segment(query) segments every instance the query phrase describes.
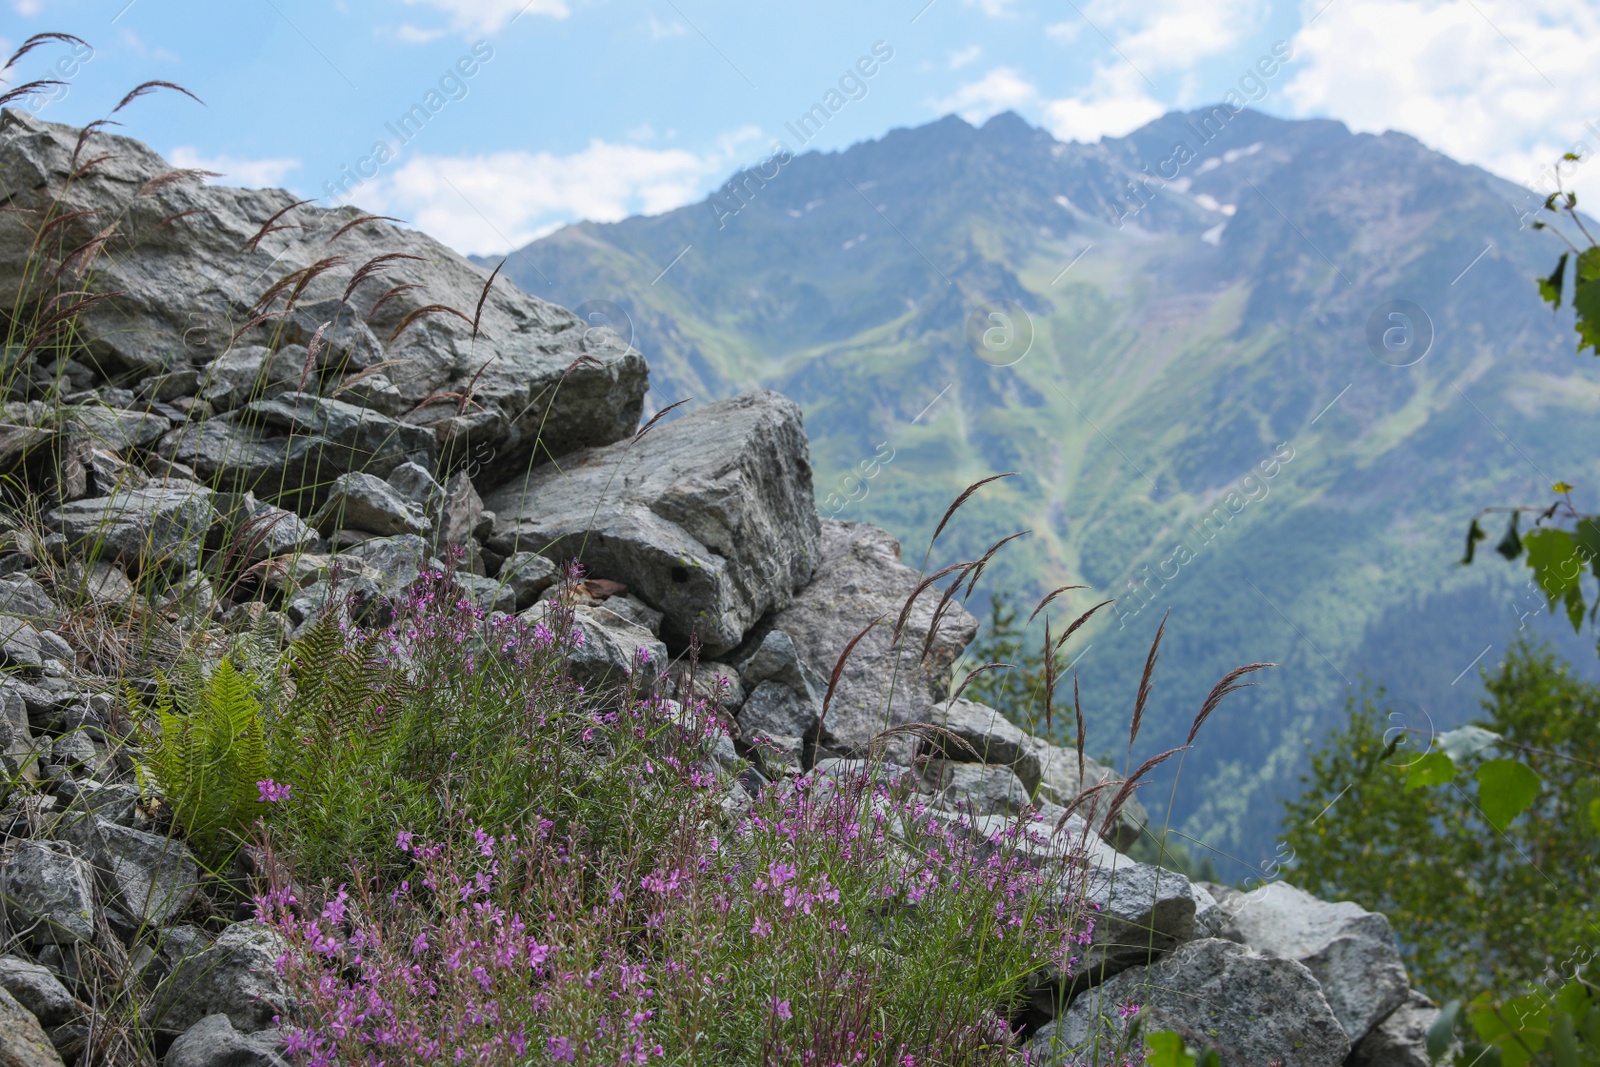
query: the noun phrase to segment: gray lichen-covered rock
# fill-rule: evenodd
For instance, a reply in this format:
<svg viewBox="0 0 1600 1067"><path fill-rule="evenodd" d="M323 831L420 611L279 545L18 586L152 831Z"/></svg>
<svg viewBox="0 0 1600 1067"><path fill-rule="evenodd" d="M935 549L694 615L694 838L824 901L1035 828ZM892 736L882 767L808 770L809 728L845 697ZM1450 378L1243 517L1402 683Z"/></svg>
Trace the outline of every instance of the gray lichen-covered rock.
<svg viewBox="0 0 1600 1067"><path fill-rule="evenodd" d="M86 856L95 869L104 898L122 910L136 922L160 926L172 921L187 908L199 884L199 870L193 855L181 841L123 826L88 812L65 821L60 833Z"/></svg>
<svg viewBox="0 0 1600 1067"><path fill-rule="evenodd" d="M1085 863L1080 873L1068 877L1064 887L1073 898L1089 907L1084 916L1093 922L1092 938L1068 974L1054 966L1046 967L1032 978L1030 996L1038 1009L1052 1015L1056 1006L1132 967L1145 965L1196 937L1197 896L1194 887L1182 875L1129 859L1085 832L1083 821L1072 818L1068 822L1079 830L1066 840L1082 842Z"/></svg>
<svg viewBox="0 0 1600 1067"><path fill-rule="evenodd" d="M63 1062L38 1020L9 993L0 988L0 1062L9 1067L62 1067Z"/></svg>
<svg viewBox="0 0 1600 1067"><path fill-rule="evenodd" d="M1033 739L992 707L964 698L934 704L930 712L929 722L952 735L953 739L941 733L930 734L925 743L928 750L948 760L998 765L1011 768L1031 795L1040 782L1038 760L1028 743Z"/></svg>
<svg viewBox="0 0 1600 1067"><path fill-rule="evenodd" d="M235 1029L227 1015L219 1013L205 1017L174 1041L163 1062L164 1067L290 1067L284 1055L285 1043L279 1030L265 1030L254 1033L242 1033Z"/></svg>
<svg viewBox="0 0 1600 1067"><path fill-rule="evenodd" d="M653 687L663 675L667 664L667 648L645 628L598 606L588 606L573 611L570 627L577 631L566 660L571 677L589 692L632 685L638 687ZM518 616L519 620L530 626L541 623L554 630L560 627L560 618L552 601L542 601Z"/></svg>
<svg viewBox="0 0 1600 1067"><path fill-rule="evenodd" d="M1036 797L1052 803L1068 807L1085 790L1106 782L1110 783L1078 809L1088 816L1092 814L1095 827L1117 847L1126 847L1136 840L1148 820L1148 815L1136 795L1129 796L1124 803L1113 826L1105 827L1102 813L1108 812L1113 798L1124 777L1085 755L1080 776L1078 754L1075 749L1058 746L1037 738L1030 738L1027 743L1033 763L1037 765L1039 773Z"/></svg>
<svg viewBox="0 0 1600 1067"><path fill-rule="evenodd" d="M1351 1052L1347 1067L1431 1067L1426 1045L1427 1033L1439 1015L1439 1008L1427 996L1411 990L1406 1001L1373 1027ZM1441 1062L1453 1062L1448 1057Z"/></svg>
<svg viewBox="0 0 1600 1067"><path fill-rule="evenodd" d="M556 583L560 577L555 563L543 556L532 552L516 552L504 560L497 578L511 590L518 611L523 610L531 606L543 592Z"/></svg>
<svg viewBox="0 0 1600 1067"><path fill-rule="evenodd" d="M201 1020L216 1013L226 1015L233 1027L248 1034L271 1028L275 1016L286 1013L291 999L275 963L287 947L281 937L257 923L238 923L227 928L214 942L197 952L188 952L176 961L171 973L152 996L152 1017L163 1030L185 1032Z"/></svg>
<svg viewBox="0 0 1600 1067"><path fill-rule="evenodd" d="M798 691L782 682L769 680L759 683L748 695L737 716L742 732L746 739L763 733L775 736L814 737L820 715L820 707L804 690Z"/></svg>
<svg viewBox="0 0 1600 1067"><path fill-rule="evenodd" d="M239 410L173 429L156 446L161 455L195 469L209 484L236 492L253 492L271 501L281 501L303 513L326 497L330 483L341 474L360 472L381 478L408 461L431 466L436 456L436 440L430 431L345 401L297 391L250 403Z"/></svg>
<svg viewBox="0 0 1600 1067"><path fill-rule="evenodd" d="M61 610L54 600L37 581L25 574L13 574L0 578L0 615L15 617L38 627L52 627L61 621Z"/></svg>
<svg viewBox="0 0 1600 1067"><path fill-rule="evenodd" d="M1283 1067L1339 1067L1351 1046L1310 971L1296 961L1260 955L1230 941L1206 939L1185 943L1153 965L1126 970L1077 998L1055 1024L1042 1032L1036 1051L1049 1054L1035 1059L1035 1063L1100 1062L1092 1057L1109 1052L1125 1025L1118 1008L1137 1004L1146 1032L1174 1030L1197 1048L1215 1047L1226 1064L1266 1065L1275 1061Z"/></svg>
<svg viewBox="0 0 1600 1067"><path fill-rule="evenodd" d="M505 555L519 549L537 551L559 562L578 557L594 575L619 581L664 614L663 635L678 646L697 633L707 655L717 655L738 645L751 625L764 614L787 607L816 567L819 525L813 500L809 454L798 405L774 392L762 391L707 405L678 420L654 427L638 440L584 452L538 469L488 495L484 504L497 515L491 547Z"/></svg>
<svg viewBox="0 0 1600 1067"><path fill-rule="evenodd" d="M87 134L13 110L6 115L0 146L0 174L17 210L0 217L0 303L25 295L31 220L51 211L66 221L57 229L65 248L86 246L113 216L120 227L96 261L95 291L121 293L84 311L80 333L98 366L131 377L171 371L193 374L184 392L209 377L195 372L240 349L274 340L287 346L307 346L326 322L316 360L303 356L284 376L375 405L426 432L446 455L477 458L486 473L522 471L537 445L549 454L616 441L636 429L648 380L644 359L609 331L591 328L574 314L519 292L503 278L485 291L488 274L426 235L363 217L355 207L297 206L290 192L207 186L181 175L142 143L101 130ZM307 272L294 309L234 338L267 287L296 271ZM381 253L408 253L410 279L422 284L372 307L396 279L379 270L342 299L356 271ZM225 395L247 408L283 397L250 400L258 380L245 360ZM430 303L461 309L462 316L436 314L405 320ZM245 423L208 420L203 425L238 431ZM332 255L343 259L313 273L307 269ZM73 174L84 158L101 159L96 166ZM203 449L226 468L222 453Z"/></svg>
<svg viewBox="0 0 1600 1067"><path fill-rule="evenodd" d="M422 508L384 480L363 472L342 474L334 480L325 501L309 523L326 534L340 528L354 529L383 536L428 533L430 524Z"/></svg>
<svg viewBox="0 0 1600 1067"><path fill-rule="evenodd" d="M80 499L63 505L44 516L46 525L65 536L68 550L83 557L120 562L135 572L154 566L181 572L197 566L200 550L214 517L210 490L197 484L173 480L166 483L115 493L107 497Z"/></svg>
<svg viewBox="0 0 1600 1067"><path fill-rule="evenodd" d="M8 687L0 690L0 767L10 779L33 780L36 776L38 751L45 746L36 743L32 734L27 706L18 691Z"/></svg>
<svg viewBox="0 0 1600 1067"><path fill-rule="evenodd" d="M959 810L975 815L1016 814L1028 807L1029 799L1025 786L1010 767L957 762L948 760L930 760L922 776L926 787L934 793L938 803L952 810Z"/></svg>
<svg viewBox="0 0 1600 1067"><path fill-rule="evenodd" d="M0 893L4 901L7 929L36 945L90 941L95 937L95 911L94 872L89 863L69 844L28 839L17 845L0 870Z"/></svg>
<svg viewBox="0 0 1600 1067"><path fill-rule="evenodd" d="M770 630L749 654L735 661L740 679L745 689L751 691L769 681L778 683L819 703L825 694L826 681L804 662L789 635L781 630Z"/></svg>
<svg viewBox="0 0 1600 1067"><path fill-rule="evenodd" d="M214 509L230 543L223 551L233 551L252 562L296 552L317 552L322 546L319 534L295 513L263 502L250 493L218 494L213 498Z"/></svg>
<svg viewBox="0 0 1600 1067"><path fill-rule="evenodd" d="M0 667L30 677L37 677L43 665L45 652L39 632L30 624L14 617L0 615Z"/></svg>
<svg viewBox="0 0 1600 1067"><path fill-rule="evenodd" d="M755 637L775 628L789 634L806 664L824 679L830 678L842 650L875 619L883 620L855 646L840 675L824 724L822 743L834 754L863 755L872 739L888 727L928 720L931 705L947 697L950 664L977 632L977 620L957 605L945 612L925 658L922 654L938 602L938 592L927 592L917 602L897 643L892 626L919 580L917 571L900 563L900 545L889 533L869 524L823 521L819 563L810 583L795 597L794 603L763 622ZM911 739L903 737L890 747L889 757L902 764L910 762Z"/></svg>
<svg viewBox="0 0 1600 1067"><path fill-rule="evenodd" d="M1285 882L1275 882L1230 899L1224 904L1245 945L1259 952L1305 963L1322 986L1327 1000L1352 1042L1359 1042L1372 1026L1406 1001L1409 982L1387 918L1350 902L1327 903Z"/></svg>
<svg viewBox="0 0 1600 1067"><path fill-rule="evenodd" d="M13 997L44 1026L53 1027L68 1021L83 1011L84 1007L48 969L15 956L0 956L0 986Z"/></svg>

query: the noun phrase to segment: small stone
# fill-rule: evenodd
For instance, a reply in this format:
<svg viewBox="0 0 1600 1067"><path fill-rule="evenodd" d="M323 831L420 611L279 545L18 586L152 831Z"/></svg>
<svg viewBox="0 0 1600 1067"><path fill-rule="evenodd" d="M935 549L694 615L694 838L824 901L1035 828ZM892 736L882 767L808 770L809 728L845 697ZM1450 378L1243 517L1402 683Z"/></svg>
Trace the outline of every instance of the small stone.
<svg viewBox="0 0 1600 1067"><path fill-rule="evenodd" d="M499 571L498 578L512 590L517 611L524 610L536 602L540 594L560 580L556 565L545 557L529 551L519 551L506 558Z"/></svg>
<svg viewBox="0 0 1600 1067"><path fill-rule="evenodd" d="M63 1061L39 1021L8 992L0 988L0 1062L9 1067L62 1067Z"/></svg>
<svg viewBox="0 0 1600 1067"><path fill-rule="evenodd" d="M0 987L9 993L44 1026L53 1027L62 1024L83 1011L84 1007L48 969L15 956L0 956Z"/></svg>
<svg viewBox="0 0 1600 1067"><path fill-rule="evenodd" d="M421 534L429 531L429 523L421 508L385 481L373 475L359 472L341 475L335 479L327 500L311 519L311 525L326 532L338 528L352 528L383 536L403 534Z"/></svg>
<svg viewBox="0 0 1600 1067"><path fill-rule="evenodd" d="M244 1035L235 1029L227 1015L219 1013L203 1018L177 1039L169 1049L163 1062L165 1067L290 1067L289 1061L281 1054L287 1046L278 1030L265 1030Z"/></svg>
<svg viewBox="0 0 1600 1067"><path fill-rule="evenodd" d="M37 677L42 671L45 655L39 634L35 628L22 620L9 616L0 615L0 667L16 672L26 677Z"/></svg>

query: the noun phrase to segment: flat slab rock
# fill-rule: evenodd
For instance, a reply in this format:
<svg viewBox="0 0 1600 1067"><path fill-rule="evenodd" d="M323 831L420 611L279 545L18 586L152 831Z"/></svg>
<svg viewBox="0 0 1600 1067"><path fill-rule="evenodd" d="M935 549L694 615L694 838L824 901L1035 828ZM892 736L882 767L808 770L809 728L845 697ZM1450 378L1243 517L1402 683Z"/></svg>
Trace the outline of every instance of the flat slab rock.
<svg viewBox="0 0 1600 1067"><path fill-rule="evenodd" d="M1147 1032L1166 1029L1180 1033L1194 1047L1216 1047L1223 1063L1248 1067L1340 1067L1351 1045L1310 971L1297 961L1261 955L1230 941L1207 939L1186 943L1153 965L1127 970L1080 996L1057 1021L1038 1032L1031 1047L1036 1064L1094 1063L1097 1055L1109 1055L1126 1025L1118 1009L1137 1004Z"/></svg>
<svg viewBox="0 0 1600 1067"><path fill-rule="evenodd" d="M942 618L926 659L921 654L930 630L939 594L930 591L916 602L898 645L893 638L891 626L919 581L918 572L900 562L900 544L890 533L870 524L822 520L819 563L809 584L751 636L756 641L770 628L788 632L807 666L823 678L829 678L844 647L877 617L887 617L858 643L844 666L827 713L821 744L837 755L862 755L875 737L888 727L929 720L932 705L948 696L949 666L976 634L978 621L956 604ZM902 736L885 758L908 765L911 740Z"/></svg>
<svg viewBox="0 0 1600 1067"><path fill-rule="evenodd" d="M497 516L490 547L503 554L530 549L558 562L577 557L595 575L621 582L663 614L662 637L678 647L697 634L708 657L733 649L762 615L787 607L817 566L819 528L813 497L809 453L798 405L775 392L759 391L708 405L679 419L651 428L641 439L571 455L487 494L483 504Z"/></svg>

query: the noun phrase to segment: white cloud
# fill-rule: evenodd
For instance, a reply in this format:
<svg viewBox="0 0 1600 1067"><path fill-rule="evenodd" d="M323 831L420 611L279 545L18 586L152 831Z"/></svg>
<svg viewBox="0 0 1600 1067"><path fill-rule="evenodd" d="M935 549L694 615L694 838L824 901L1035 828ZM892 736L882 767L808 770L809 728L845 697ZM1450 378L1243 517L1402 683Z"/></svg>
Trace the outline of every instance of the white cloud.
<svg viewBox="0 0 1600 1067"><path fill-rule="evenodd" d="M39 14L43 9L43 4L42 0L19 0L13 5L15 10L21 15L27 17Z"/></svg>
<svg viewBox="0 0 1600 1067"><path fill-rule="evenodd" d="M214 180L221 184L255 188L283 187L285 176L301 167L301 160L294 158L247 159L224 154L207 156L191 146L178 146L167 155L174 168L211 170L223 176Z"/></svg>
<svg viewBox="0 0 1600 1067"><path fill-rule="evenodd" d="M563 19L571 13L565 0L403 0L409 6L422 6L443 12L449 16L452 30L465 33L492 34L523 15L543 15Z"/></svg>
<svg viewBox="0 0 1600 1067"><path fill-rule="evenodd" d="M966 0L967 5L977 7L986 15L992 18L1010 17L1015 14L1014 9L1014 0Z"/></svg>
<svg viewBox="0 0 1600 1067"><path fill-rule="evenodd" d="M975 125L1000 112L1029 106L1038 101L1039 91L1012 67L1000 67L992 70L981 79L963 85L953 94L933 104L940 113L956 113Z"/></svg>
<svg viewBox="0 0 1600 1067"><path fill-rule="evenodd" d="M1086 87L1066 98L1042 101L1043 123L1057 138L1091 142L1103 136L1122 136L1169 111L1176 101L1158 97L1147 78L1178 74L1180 99L1219 99L1227 87L1205 88L1195 79L1194 68L1203 61L1228 53L1239 45L1242 35L1260 24L1262 0L1158 0L1135 6L1116 0L1094 0L1083 5L1082 16L1046 26L1046 35L1051 39L1107 53L1097 64ZM1115 47L1108 49L1102 36Z"/></svg>
<svg viewBox="0 0 1600 1067"><path fill-rule="evenodd" d="M1583 129L1586 120L1600 128L1600 111L1591 92L1594 41L1600 37L1600 9L1563 0L1422 0L1401 5L1387 0L1340 0L1294 37L1293 75L1284 92L1296 114L1336 116L1358 131L1401 130L1456 158L1479 164L1521 184L1536 183L1562 153L1584 138L1600 154L1600 137ZM1585 201L1600 198L1600 163L1592 159L1575 169L1569 180ZM1309 21L1317 8L1308 1L1301 9Z"/></svg>
<svg viewBox="0 0 1600 1067"><path fill-rule="evenodd" d="M1241 41L1242 35L1260 24L1260 0L1162 0L1135 6L1111 0L1097 0L1085 6L1084 17L1101 33L1112 39L1124 59L1147 75L1157 72L1188 70L1202 60L1228 52Z"/></svg>
<svg viewBox="0 0 1600 1067"><path fill-rule="evenodd" d="M1093 142L1104 136L1122 136L1167 112L1170 108L1150 95L1148 87L1137 73L1122 63L1097 69L1087 90L1072 97L1049 101L1044 108L1043 124L1057 139Z"/></svg>
<svg viewBox="0 0 1600 1067"><path fill-rule="evenodd" d="M575 220L614 221L636 214L656 214L701 199L733 167L742 147L759 134L749 127L723 138L715 149L703 155L680 149L655 149L596 140L579 152L564 156L511 150L477 157L415 157L389 174L356 190L352 199L363 207L406 218L411 224L465 253L505 252Z"/></svg>
<svg viewBox="0 0 1600 1067"><path fill-rule="evenodd" d="M402 43L409 44L426 44L445 36L450 31L440 28L422 28L409 23L402 23L392 31L393 37Z"/></svg>
<svg viewBox="0 0 1600 1067"><path fill-rule="evenodd" d="M683 36L687 34L688 30L686 26L679 22L662 23L653 15L648 19L647 28L651 38L657 40Z"/></svg>
<svg viewBox="0 0 1600 1067"><path fill-rule="evenodd" d="M977 60L982 54L982 46L973 44L964 48L950 51L948 55L948 69L953 70L958 70Z"/></svg>

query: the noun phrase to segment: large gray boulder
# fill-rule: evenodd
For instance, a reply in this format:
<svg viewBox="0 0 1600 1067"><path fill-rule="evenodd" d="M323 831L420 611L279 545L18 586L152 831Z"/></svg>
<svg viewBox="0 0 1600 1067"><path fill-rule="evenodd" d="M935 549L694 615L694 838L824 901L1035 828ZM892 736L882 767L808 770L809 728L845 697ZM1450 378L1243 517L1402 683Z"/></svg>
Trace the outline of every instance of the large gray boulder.
<svg viewBox="0 0 1600 1067"><path fill-rule="evenodd" d="M121 294L84 311L81 332L92 362L132 380L168 371L192 373L201 382L229 379L217 399L249 408L272 399L260 379L277 380L276 367L263 374L246 361L207 373L232 350L265 345L306 346L322 328L320 352L282 375L395 416L435 437L441 455L474 460L487 479L524 470L537 445L545 455L616 441L636 429L648 380L644 359L614 335L497 280L477 310L489 274L422 233L362 218L355 207L297 206L290 192L208 186L174 168L138 141L100 130L87 134L13 110L0 119L0 182L17 210L0 215L0 312L31 293L24 280L37 219L66 218L49 236L66 251L86 246L115 218L118 228L94 263L94 291ZM358 270L386 252L413 256L381 264L344 296ZM423 314L395 336L403 321L436 303L460 312ZM270 286L299 271L262 310L256 306ZM273 316L234 339L235 332L265 310ZM392 294L377 307L383 294L405 281L421 285Z"/></svg>
<svg viewBox="0 0 1600 1067"><path fill-rule="evenodd" d="M1350 902L1327 903L1285 882L1274 882L1222 902L1244 944L1260 953L1300 961L1318 978L1328 1002L1353 1044L1359 1042L1376 1023L1407 1001L1408 980L1387 918Z"/></svg>
<svg viewBox="0 0 1600 1067"><path fill-rule="evenodd" d="M1030 998L1039 1010L1052 1015L1058 1005L1130 968L1147 964L1196 937L1196 917L1199 900L1195 887L1182 875L1135 861L1111 849L1091 833L1085 833L1083 821L1072 816L1066 841L1083 850L1083 864L1071 866L1062 887L1068 899L1088 907L1083 917L1092 922L1092 934L1087 946L1066 973L1052 964L1034 975L1030 982Z"/></svg>
<svg viewBox="0 0 1600 1067"><path fill-rule="evenodd" d="M175 964L172 972L152 996L151 1015L161 1029L185 1032L203 1019L214 1014L224 1014L235 1029L251 1034L273 1026L275 1016L286 1015L291 1002L288 991L276 967L276 961L288 948L280 936L258 923L240 922L229 927L213 942L199 951L185 954Z"/></svg>
<svg viewBox="0 0 1600 1067"><path fill-rule="evenodd" d="M252 1033L241 1033L235 1029L227 1015L219 1013L205 1017L174 1041L163 1061L163 1067L289 1067L289 1061L283 1054L285 1043L281 1032L273 1029Z"/></svg>
<svg viewBox="0 0 1600 1067"><path fill-rule="evenodd" d="M180 572L197 567L202 544L215 517L209 489L192 482L171 480L163 484L114 493L107 497L78 499L46 513L45 525L65 536L68 550L78 556L122 563L128 570L139 571L153 566Z"/></svg>
<svg viewBox="0 0 1600 1067"><path fill-rule="evenodd" d="M94 875L91 865L69 844L36 840L21 841L0 868L0 895L3 899L7 929L13 934L22 936L35 945L92 941L96 933Z"/></svg>
<svg viewBox="0 0 1600 1067"><path fill-rule="evenodd" d="M776 393L760 391L708 405L678 420L653 427L640 439L580 453L543 467L488 494L483 503L497 516L490 547L503 554L530 549L559 562L578 557L593 575L619 581L664 615L663 635L678 646L697 634L708 657L733 649L762 615L786 608L815 570L818 552L818 521L814 503L808 450L798 405Z"/></svg>
<svg viewBox="0 0 1600 1067"><path fill-rule="evenodd" d="M1151 966L1126 970L1077 998L1062 1016L1036 1038L1034 1063L1096 1063L1113 1048L1126 1023L1118 1009L1137 1004L1146 1031L1175 1030L1195 1047L1216 1047L1223 1063L1283 1067L1340 1067L1351 1045L1310 971L1296 961L1253 953L1234 942L1208 939L1187 942Z"/></svg>
<svg viewBox="0 0 1600 1067"><path fill-rule="evenodd" d="M900 545L892 535L872 525L824 520L818 564L810 583L794 597L794 602L763 623L755 638L774 628L789 634L805 663L824 679L830 678L843 649L876 618L883 620L855 647L840 676L824 720L821 744L836 755L861 755L884 729L908 723L929 721L931 705L948 697L949 666L976 634L977 620L956 604L941 619L926 659L922 655L940 593L930 589L916 602L898 641L892 628L904 604L919 582L918 572L900 562ZM903 734L889 748L889 757L902 764L910 762L911 739Z"/></svg>

